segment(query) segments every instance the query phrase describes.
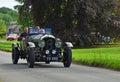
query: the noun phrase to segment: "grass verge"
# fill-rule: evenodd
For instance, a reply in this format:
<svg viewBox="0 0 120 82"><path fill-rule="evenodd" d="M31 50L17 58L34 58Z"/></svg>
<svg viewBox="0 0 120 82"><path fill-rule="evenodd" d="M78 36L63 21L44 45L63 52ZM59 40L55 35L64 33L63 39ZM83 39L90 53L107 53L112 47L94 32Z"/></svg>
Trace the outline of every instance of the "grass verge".
<svg viewBox="0 0 120 82"><path fill-rule="evenodd" d="M83 64L93 66L102 67L118 70L120 70L120 47L109 47L107 48L97 48L83 49L75 49L71 50L73 51L73 61Z"/></svg>
<svg viewBox="0 0 120 82"><path fill-rule="evenodd" d="M19 41L12 41L0 40L0 50L2 50L11 52L12 50L12 44L15 42L19 43L17 42Z"/></svg>

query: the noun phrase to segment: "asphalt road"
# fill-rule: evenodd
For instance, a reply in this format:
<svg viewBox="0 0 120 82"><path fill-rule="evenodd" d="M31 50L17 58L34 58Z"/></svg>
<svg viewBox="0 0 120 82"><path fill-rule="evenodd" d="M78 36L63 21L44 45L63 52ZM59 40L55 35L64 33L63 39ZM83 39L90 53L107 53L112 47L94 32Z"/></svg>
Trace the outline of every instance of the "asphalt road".
<svg viewBox="0 0 120 82"><path fill-rule="evenodd" d="M70 68L64 68L62 63L53 63L46 65L48 64L42 63L37 63L34 68L28 68L25 60L19 60L19 64L15 65L14 66L11 62L11 53L0 51L0 82L119 82L120 80L120 72L116 71L109 70L107 69L91 67L84 66L72 64Z"/></svg>

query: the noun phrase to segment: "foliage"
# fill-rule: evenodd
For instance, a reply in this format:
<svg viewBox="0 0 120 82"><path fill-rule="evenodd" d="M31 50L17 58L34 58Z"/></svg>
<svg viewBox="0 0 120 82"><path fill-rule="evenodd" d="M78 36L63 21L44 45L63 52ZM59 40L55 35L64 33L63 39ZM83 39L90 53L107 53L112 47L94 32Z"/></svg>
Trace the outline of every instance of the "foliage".
<svg viewBox="0 0 120 82"><path fill-rule="evenodd" d="M30 11L31 11L29 6L27 5L16 5L14 8L18 10L19 16L19 18L18 22L21 26L22 24L22 30L25 28L23 27L30 26L32 25L32 16ZM24 3L25 4L24 2L28 1L29 2L28 0L15 0L22 4Z"/></svg>
<svg viewBox="0 0 120 82"><path fill-rule="evenodd" d="M33 25L39 25L42 27L50 27L53 29L53 33L57 36L61 37L63 41L70 41L75 42L76 46L90 46L96 43L99 40L95 39L93 40L91 33L91 32L95 32L95 37L93 38L97 38L97 33L102 36L109 36L114 37L115 33L114 29L118 29L113 27L114 25L112 21L113 21L113 14L118 15L117 12L114 11L114 9L119 10L116 8L116 4L117 0L15 0L17 1L23 4L24 5L18 6L18 12L19 10L21 24L30 26L30 24ZM27 14L27 18L26 16Z"/></svg>
<svg viewBox="0 0 120 82"><path fill-rule="evenodd" d="M4 14L0 13L0 19L4 21L5 21L6 26L7 26L11 23L9 22L12 21L12 19L10 15L6 14Z"/></svg>
<svg viewBox="0 0 120 82"><path fill-rule="evenodd" d="M3 8L0 8L0 12L4 14L6 14L11 11L13 10L10 9L5 7L1 7Z"/></svg>
<svg viewBox="0 0 120 82"><path fill-rule="evenodd" d="M7 13L10 17L11 15L12 21L16 21L17 23L18 17L18 13L15 11L10 11Z"/></svg>
<svg viewBox="0 0 120 82"><path fill-rule="evenodd" d="M5 21L6 26L7 26L11 23L9 22L14 22L12 21L17 22L18 18L18 16L17 12L11 9L5 7L1 7L3 8L0 8L0 19L4 21Z"/></svg>
<svg viewBox="0 0 120 82"><path fill-rule="evenodd" d="M5 33L6 31L6 26L4 21L0 19L0 35Z"/></svg>

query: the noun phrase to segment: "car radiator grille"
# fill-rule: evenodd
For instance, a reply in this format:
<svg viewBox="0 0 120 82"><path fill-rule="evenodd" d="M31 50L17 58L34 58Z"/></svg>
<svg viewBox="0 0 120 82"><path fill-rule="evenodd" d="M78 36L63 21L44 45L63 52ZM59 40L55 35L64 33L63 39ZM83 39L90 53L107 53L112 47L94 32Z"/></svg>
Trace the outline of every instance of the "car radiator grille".
<svg viewBox="0 0 120 82"><path fill-rule="evenodd" d="M55 39L51 38L46 38L45 41L45 50L48 49L46 50L51 50L55 49Z"/></svg>

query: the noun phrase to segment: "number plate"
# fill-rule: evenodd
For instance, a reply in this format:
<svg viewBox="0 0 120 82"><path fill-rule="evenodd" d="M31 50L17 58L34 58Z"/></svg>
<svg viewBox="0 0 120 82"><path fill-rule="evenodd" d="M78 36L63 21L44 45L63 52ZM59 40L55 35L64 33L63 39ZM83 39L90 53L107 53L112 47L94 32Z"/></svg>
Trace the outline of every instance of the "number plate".
<svg viewBox="0 0 120 82"><path fill-rule="evenodd" d="M52 57L52 60L58 60L58 57Z"/></svg>
<svg viewBox="0 0 120 82"><path fill-rule="evenodd" d="M47 60L54 60L52 61L58 60L58 57L47 57Z"/></svg>

